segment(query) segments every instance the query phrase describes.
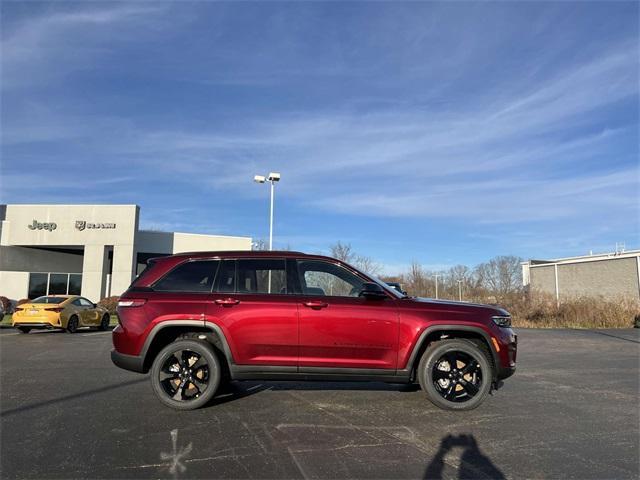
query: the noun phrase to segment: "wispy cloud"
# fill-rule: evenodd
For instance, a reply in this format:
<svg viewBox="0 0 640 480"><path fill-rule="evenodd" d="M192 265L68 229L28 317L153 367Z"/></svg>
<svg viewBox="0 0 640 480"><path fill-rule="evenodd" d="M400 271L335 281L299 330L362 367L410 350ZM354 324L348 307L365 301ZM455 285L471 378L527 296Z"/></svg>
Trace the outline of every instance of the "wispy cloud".
<svg viewBox="0 0 640 480"><path fill-rule="evenodd" d="M509 5L368 5L291 5L286 8L270 5L197 4L179 8L174 5L141 3L48 8L3 21L2 54L4 100L2 137L4 201L32 196L47 201L69 201L69 191L44 189L15 177L23 164L35 169L53 165L63 168L69 182L108 181L99 195L112 200L127 199L153 205L148 224L188 228L177 213L169 220L161 218L165 206L189 209L193 225L257 230L255 206L265 192L250 183L254 174L282 170L283 180L278 186L279 205L289 205L281 241L318 249L337 233L380 250L370 239L376 222L407 222L412 234L431 225L455 229L459 238L501 231L502 248L543 245L550 232L575 239L576 248L638 230L638 18L621 11L609 25L591 27L601 12L596 4L576 14L570 30L559 23L563 5L525 5L525 13ZM221 221L217 210L230 214L236 221ZM487 26L476 21L479 13L487 14ZM407 258L389 259L388 264L406 264ZM391 244L394 236L388 231L381 242ZM320 227L306 219L321 215ZM583 233L585 224L594 226L592 235ZM605 221L610 231L594 227Z"/></svg>

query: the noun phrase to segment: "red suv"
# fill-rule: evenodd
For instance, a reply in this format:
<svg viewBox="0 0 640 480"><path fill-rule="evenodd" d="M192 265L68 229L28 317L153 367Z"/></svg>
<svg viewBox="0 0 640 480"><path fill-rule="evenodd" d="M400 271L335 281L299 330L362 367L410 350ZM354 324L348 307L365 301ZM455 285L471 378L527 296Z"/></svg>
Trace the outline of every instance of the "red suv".
<svg viewBox="0 0 640 480"><path fill-rule="evenodd" d="M121 297L117 309L120 324L114 329L112 359L118 367L142 373L150 372L153 389L163 404L179 409L195 409L211 400L222 382L233 380L272 380L379 381L397 383L419 382L431 402L440 407L455 410L467 410L478 406L489 392L515 371L517 338L510 327L511 319L507 312L497 307L410 297L336 259L296 252L247 252L186 253L151 260L147 268Z"/></svg>

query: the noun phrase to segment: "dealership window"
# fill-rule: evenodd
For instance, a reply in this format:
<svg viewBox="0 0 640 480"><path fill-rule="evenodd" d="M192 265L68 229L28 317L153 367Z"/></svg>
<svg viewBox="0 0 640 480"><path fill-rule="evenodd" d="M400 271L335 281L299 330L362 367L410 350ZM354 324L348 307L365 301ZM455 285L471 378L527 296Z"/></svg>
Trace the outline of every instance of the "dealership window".
<svg viewBox="0 0 640 480"><path fill-rule="evenodd" d="M38 297L47 295L48 279L48 274L44 273L31 273L30 276L29 281L28 298L33 299Z"/></svg>
<svg viewBox="0 0 640 480"><path fill-rule="evenodd" d="M69 274L68 295L81 295L82 278L82 274Z"/></svg>
<svg viewBox="0 0 640 480"><path fill-rule="evenodd" d="M28 298L33 299L41 296L50 295L63 295L67 294L72 295L79 295L81 290L82 282L82 275L71 273L30 273L29 278Z"/></svg>

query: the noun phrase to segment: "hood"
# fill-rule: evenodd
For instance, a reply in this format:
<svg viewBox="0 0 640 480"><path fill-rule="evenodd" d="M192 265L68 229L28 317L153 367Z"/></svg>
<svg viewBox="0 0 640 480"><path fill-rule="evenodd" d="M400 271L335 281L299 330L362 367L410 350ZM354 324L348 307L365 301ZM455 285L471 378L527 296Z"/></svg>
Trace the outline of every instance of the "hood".
<svg viewBox="0 0 640 480"><path fill-rule="evenodd" d="M510 315L507 311L498 305L482 304L461 301L447 300L437 299L422 297L412 297L411 300L412 301L420 303L426 303L438 305L460 307L464 308L467 307L470 309L474 309L481 308L495 311L497 314L504 315Z"/></svg>

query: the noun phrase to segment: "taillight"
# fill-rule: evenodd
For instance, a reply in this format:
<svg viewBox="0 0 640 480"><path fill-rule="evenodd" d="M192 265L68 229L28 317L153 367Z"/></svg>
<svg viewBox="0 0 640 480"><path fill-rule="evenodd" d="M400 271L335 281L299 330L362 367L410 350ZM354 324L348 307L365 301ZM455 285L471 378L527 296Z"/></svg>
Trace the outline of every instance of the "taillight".
<svg viewBox="0 0 640 480"><path fill-rule="evenodd" d="M145 304L146 303L146 299L123 299L118 301L118 307L139 307Z"/></svg>
<svg viewBox="0 0 640 480"><path fill-rule="evenodd" d="M56 308L49 308L45 309L46 311L60 313L65 309L63 308L59 308L60 307Z"/></svg>

